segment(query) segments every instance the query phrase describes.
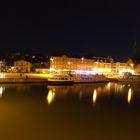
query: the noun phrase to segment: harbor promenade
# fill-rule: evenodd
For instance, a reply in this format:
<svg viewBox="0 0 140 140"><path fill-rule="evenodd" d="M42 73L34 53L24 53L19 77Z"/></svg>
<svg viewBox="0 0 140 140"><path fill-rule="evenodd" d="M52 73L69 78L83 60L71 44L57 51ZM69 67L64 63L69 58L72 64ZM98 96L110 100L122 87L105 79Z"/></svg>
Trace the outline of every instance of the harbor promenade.
<svg viewBox="0 0 140 140"><path fill-rule="evenodd" d="M52 76L53 75L49 74L42 74L26 73L0 73L0 83L44 83L48 81L46 80Z"/></svg>
<svg viewBox="0 0 140 140"><path fill-rule="evenodd" d="M46 74L29 73L28 73L0 73L0 83L47 83L49 78L52 78L54 75L50 73ZM113 77L107 77L109 83L110 82L126 82L124 83L133 82L140 82L140 76L138 75L134 76L131 76L123 78L118 77L114 76L116 77L111 76Z"/></svg>

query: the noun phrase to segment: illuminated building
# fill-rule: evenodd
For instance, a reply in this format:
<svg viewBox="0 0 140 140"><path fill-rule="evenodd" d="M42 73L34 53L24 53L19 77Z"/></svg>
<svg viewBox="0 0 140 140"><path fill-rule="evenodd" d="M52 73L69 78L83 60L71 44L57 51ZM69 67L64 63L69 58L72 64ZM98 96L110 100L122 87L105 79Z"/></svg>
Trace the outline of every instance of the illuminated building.
<svg viewBox="0 0 140 140"><path fill-rule="evenodd" d="M61 56L63 57L51 57L50 60L50 67L53 71L53 69L60 71L58 70L67 71L73 71L82 69L89 70L87 69L92 69L93 67L93 65L94 61L90 59L86 59L82 57L83 58L73 58L65 56Z"/></svg>
<svg viewBox="0 0 140 140"><path fill-rule="evenodd" d="M135 72L138 74L140 74L140 63L138 64L137 64L135 68Z"/></svg>
<svg viewBox="0 0 140 140"><path fill-rule="evenodd" d="M32 72L39 73L48 73L49 65L49 58L44 56L45 57L40 57L42 56L38 57L32 56L32 62L31 60L32 66Z"/></svg>
<svg viewBox="0 0 140 140"><path fill-rule="evenodd" d="M5 62L4 61L0 61L0 72L4 71L6 66Z"/></svg>
<svg viewBox="0 0 140 140"><path fill-rule="evenodd" d="M130 59L126 62L123 63L119 62L114 62L112 58L106 58L94 57L90 59L84 58L85 57L79 58L75 58L64 56L60 57L56 57L52 56L51 58L50 56L50 70L52 71L59 72L66 71L77 72L81 73L86 72L94 74L107 74L105 75L112 74L121 74L127 72L134 73L134 64L132 60Z"/></svg>
<svg viewBox="0 0 140 140"><path fill-rule="evenodd" d="M23 60L19 60L14 62L14 67L17 71L18 72L22 72L20 73L24 72L22 73L26 72L30 72L31 70L31 63L27 61Z"/></svg>
<svg viewBox="0 0 140 140"><path fill-rule="evenodd" d="M134 62L130 59L127 61L122 63L120 62L115 63L116 65L116 72L121 74L126 72L134 74Z"/></svg>
<svg viewBox="0 0 140 140"><path fill-rule="evenodd" d="M110 72L111 70L111 63L109 63L105 61L100 60L96 61L95 59L88 59L83 57L81 58L75 58L64 56L60 57L51 57L50 60L50 69L52 70L59 71L57 72L62 71L79 71L77 70L82 71L92 71L96 73L97 71L101 73L104 72Z"/></svg>
<svg viewBox="0 0 140 140"><path fill-rule="evenodd" d="M49 73L49 69L47 68L35 68L35 73Z"/></svg>

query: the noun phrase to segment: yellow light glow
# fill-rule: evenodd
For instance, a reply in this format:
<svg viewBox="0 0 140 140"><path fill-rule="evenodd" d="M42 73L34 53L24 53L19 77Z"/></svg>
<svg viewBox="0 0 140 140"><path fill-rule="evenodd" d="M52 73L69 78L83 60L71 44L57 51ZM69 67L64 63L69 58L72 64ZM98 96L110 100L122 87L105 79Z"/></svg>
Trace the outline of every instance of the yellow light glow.
<svg viewBox="0 0 140 140"><path fill-rule="evenodd" d="M95 62L97 64L100 62Z"/></svg>
<svg viewBox="0 0 140 140"><path fill-rule="evenodd" d="M55 59L51 58L49 59L52 61Z"/></svg>
<svg viewBox="0 0 140 140"><path fill-rule="evenodd" d="M11 67L12 71L14 68L15 67Z"/></svg>
<svg viewBox="0 0 140 140"><path fill-rule="evenodd" d="M0 97L1 99L4 89L3 87L0 87Z"/></svg>
<svg viewBox="0 0 140 140"><path fill-rule="evenodd" d="M97 93L96 88L93 93L93 103L96 103L97 97Z"/></svg>
<svg viewBox="0 0 140 140"><path fill-rule="evenodd" d="M81 59L83 64L84 58L83 56Z"/></svg>
<svg viewBox="0 0 140 140"><path fill-rule="evenodd" d="M133 89L129 88L128 92L128 96L127 99L128 103L130 103L132 99L132 90Z"/></svg>
<svg viewBox="0 0 140 140"><path fill-rule="evenodd" d="M93 72L98 74L111 73L111 69L109 68L100 68L94 67L93 70Z"/></svg>
<svg viewBox="0 0 140 140"><path fill-rule="evenodd" d="M48 94L46 98L47 99L47 103L50 105L53 101L55 97L55 90L49 90Z"/></svg>
<svg viewBox="0 0 140 140"><path fill-rule="evenodd" d="M124 74L122 73L128 72L132 74L135 74L135 71L131 69L121 69L120 71L119 69L119 74L122 75Z"/></svg>
<svg viewBox="0 0 140 140"><path fill-rule="evenodd" d="M50 68L50 72L55 71L55 68Z"/></svg>
<svg viewBox="0 0 140 140"><path fill-rule="evenodd" d="M62 72L60 71L62 70L58 69L58 73Z"/></svg>
<svg viewBox="0 0 140 140"><path fill-rule="evenodd" d="M110 81L107 85L107 88L110 88L111 84Z"/></svg>
<svg viewBox="0 0 140 140"><path fill-rule="evenodd" d="M135 66L133 65L135 64L130 64L131 67Z"/></svg>
<svg viewBox="0 0 140 140"><path fill-rule="evenodd" d="M4 74L0 74L0 78L4 78Z"/></svg>

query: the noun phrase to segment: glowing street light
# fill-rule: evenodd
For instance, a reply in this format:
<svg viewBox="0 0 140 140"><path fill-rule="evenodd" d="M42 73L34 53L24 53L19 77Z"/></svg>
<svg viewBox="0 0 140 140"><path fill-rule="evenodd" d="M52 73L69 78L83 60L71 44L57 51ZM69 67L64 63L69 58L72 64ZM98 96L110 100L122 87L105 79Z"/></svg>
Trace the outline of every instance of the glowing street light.
<svg viewBox="0 0 140 140"><path fill-rule="evenodd" d="M49 59L52 61L55 59L51 58Z"/></svg>
<svg viewBox="0 0 140 140"><path fill-rule="evenodd" d="M83 56L81 59L83 64L84 58Z"/></svg>

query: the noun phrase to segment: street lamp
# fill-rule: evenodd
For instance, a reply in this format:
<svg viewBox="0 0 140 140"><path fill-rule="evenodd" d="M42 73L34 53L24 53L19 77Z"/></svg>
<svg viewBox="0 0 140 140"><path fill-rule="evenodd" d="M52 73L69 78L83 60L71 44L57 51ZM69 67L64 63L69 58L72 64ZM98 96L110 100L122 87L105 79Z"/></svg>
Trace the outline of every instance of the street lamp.
<svg viewBox="0 0 140 140"><path fill-rule="evenodd" d="M84 58L83 56L81 59L83 64Z"/></svg>

